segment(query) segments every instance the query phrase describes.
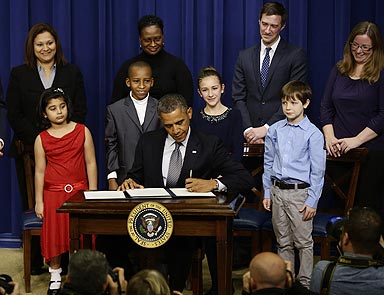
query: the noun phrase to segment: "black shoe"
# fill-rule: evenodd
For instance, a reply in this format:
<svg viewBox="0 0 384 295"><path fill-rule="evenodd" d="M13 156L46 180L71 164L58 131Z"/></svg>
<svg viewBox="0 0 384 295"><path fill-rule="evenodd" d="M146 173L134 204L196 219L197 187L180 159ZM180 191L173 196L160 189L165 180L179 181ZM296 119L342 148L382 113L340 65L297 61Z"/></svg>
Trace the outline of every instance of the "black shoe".
<svg viewBox="0 0 384 295"><path fill-rule="evenodd" d="M54 281L50 281L49 283L49 287L47 291L47 295L55 295L59 294L61 289L60 288L56 289L50 289L51 284L56 282Z"/></svg>

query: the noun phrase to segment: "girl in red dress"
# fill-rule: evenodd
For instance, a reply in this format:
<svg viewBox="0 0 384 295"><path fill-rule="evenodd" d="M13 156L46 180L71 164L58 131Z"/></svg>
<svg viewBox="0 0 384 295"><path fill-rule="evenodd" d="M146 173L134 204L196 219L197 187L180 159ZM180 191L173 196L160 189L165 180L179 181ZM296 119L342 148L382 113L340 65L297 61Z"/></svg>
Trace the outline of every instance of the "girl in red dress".
<svg viewBox="0 0 384 295"><path fill-rule="evenodd" d="M48 295L53 295L59 292L61 284L61 272L60 261L61 255L69 250L69 214L56 213L56 209L60 207L63 203L79 190L97 190L97 170L94 146L92 137L88 128L81 124L71 121L71 106L70 99L61 88L49 88L42 93L38 108L40 120L45 130L36 138L34 149L35 157L35 196L36 202L35 209L37 217L43 219L41 242L42 254L49 266L51 277L48 290Z"/></svg>

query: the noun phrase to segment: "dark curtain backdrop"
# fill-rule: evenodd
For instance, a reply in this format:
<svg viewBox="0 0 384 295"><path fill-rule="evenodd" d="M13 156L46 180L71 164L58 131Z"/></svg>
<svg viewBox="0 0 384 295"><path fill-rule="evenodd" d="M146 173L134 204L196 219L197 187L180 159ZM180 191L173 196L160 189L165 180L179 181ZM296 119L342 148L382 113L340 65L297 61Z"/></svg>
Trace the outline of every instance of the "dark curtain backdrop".
<svg viewBox="0 0 384 295"><path fill-rule="evenodd" d="M105 153L103 140L105 108L110 100L114 75L123 61L139 53L139 45L136 24L138 19L145 14L157 14L163 19L165 26L165 44L166 50L183 59L190 69L195 81L200 67L214 65L222 74L227 87L224 99L225 104L231 105L231 83L234 65L239 51L259 41L258 12L265 1L259 0L85 0L0 0L0 74L3 86L6 91L11 68L23 63L23 47L28 30L34 24L42 21L51 23L57 30L64 48L66 58L80 67L84 76L88 107L87 124L93 134L96 148L99 171L99 189L105 189ZM384 28L384 0L285 0L281 1L289 11L288 23L282 34L284 38L304 48L307 52L309 58L310 80L314 95L308 114L313 122L318 123L320 98L330 69L341 57L344 44L350 30L357 22L367 20L374 21ZM20 201L13 159L4 156L0 161L0 246L20 245ZM196 94L194 104L195 109L204 105ZM9 127L9 141L12 132Z"/></svg>

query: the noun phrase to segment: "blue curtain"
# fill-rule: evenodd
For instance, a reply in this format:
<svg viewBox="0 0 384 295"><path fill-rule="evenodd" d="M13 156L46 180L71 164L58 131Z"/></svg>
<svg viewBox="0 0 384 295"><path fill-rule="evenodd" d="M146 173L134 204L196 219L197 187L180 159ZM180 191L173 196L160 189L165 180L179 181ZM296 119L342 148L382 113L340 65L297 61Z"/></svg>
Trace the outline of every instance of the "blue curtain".
<svg viewBox="0 0 384 295"><path fill-rule="evenodd" d="M23 47L27 33L31 25L42 21L51 23L57 30L63 45L66 58L80 67L84 76L88 107L87 124L93 134L96 148L99 171L99 189L105 189L105 153L103 139L105 108L110 99L114 75L123 61L139 53L139 45L136 24L138 19L145 14L158 14L165 22L165 46L168 51L185 60L195 80L201 66L213 65L220 71L227 86L224 101L227 105L231 104L231 83L234 65L239 51L259 41L258 12L265 1L259 0L108 0L1 0L0 5L0 72L3 88L7 88L9 74L11 68L23 63ZM330 69L341 57L345 41L352 27L359 21L368 20L375 22L384 29L384 0L282 0L289 13L288 23L282 34L284 38L304 48L307 52L309 58L310 80L314 95L308 114L313 122L318 123L320 98ZM13 160L4 156L0 161L0 201L2 209L0 215L0 246L16 244L20 241L20 198L18 194L17 182ZM196 92L194 103L195 109L200 108L203 104ZM9 139L12 134L9 127Z"/></svg>

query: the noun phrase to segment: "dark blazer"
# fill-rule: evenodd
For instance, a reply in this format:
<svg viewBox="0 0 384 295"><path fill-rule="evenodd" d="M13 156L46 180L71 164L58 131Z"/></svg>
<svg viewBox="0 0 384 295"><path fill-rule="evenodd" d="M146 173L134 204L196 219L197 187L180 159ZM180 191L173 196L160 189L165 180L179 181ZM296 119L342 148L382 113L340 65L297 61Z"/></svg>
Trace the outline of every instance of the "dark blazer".
<svg viewBox="0 0 384 295"><path fill-rule="evenodd" d="M215 136L205 134L192 130L191 131L187 146L182 169L177 185L177 187L185 187L185 180L189 175L191 169L195 178L208 179L215 178L221 175L220 181L227 186L228 193L237 193L241 191L247 190L253 187L253 180L248 171L244 168L242 164L231 159L221 140ZM168 133L162 128L155 131L145 133L140 139L136 150L135 159L132 169L127 173L127 178L131 178L145 187L164 187L162 175L162 162L164 146L167 134Z"/></svg>
<svg viewBox="0 0 384 295"><path fill-rule="evenodd" d="M44 89L37 68L33 69L24 65L13 68L10 75L6 98L7 99L8 117L9 122L14 132L14 139L20 139L29 144L33 144L36 137L41 130L37 127L37 108L40 96ZM72 120L84 124L87 110L86 105L86 99L83 81L83 77L78 67L73 64L68 64L61 66L57 64L55 78L51 87L61 87L67 95L71 98L73 109L74 110Z"/></svg>
<svg viewBox="0 0 384 295"><path fill-rule="evenodd" d="M158 101L152 97L149 97L144 120L143 125L140 125L139 119L134 105L130 96L129 96L107 106L106 117L105 140L106 148L107 174L113 171L117 171L117 181L119 186L125 178L129 169L132 167L134 160L137 143L144 132L151 131L157 129L160 125L157 113L157 107Z"/></svg>
<svg viewBox="0 0 384 295"><path fill-rule="evenodd" d="M283 86L288 82L294 80L300 80L306 82L307 78L307 61L306 56L303 50L289 43L281 38L272 60L268 73L265 90L261 85L260 70L260 52L261 44L259 43L254 46L240 52L235 67L232 85L232 97L234 102L234 106L239 109L242 115L244 129L251 127L259 127L265 124L271 125L284 117L281 106L281 97L280 92Z"/></svg>

